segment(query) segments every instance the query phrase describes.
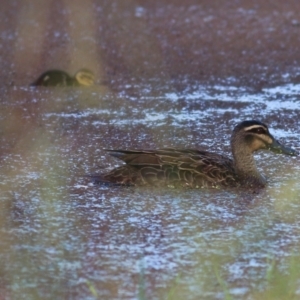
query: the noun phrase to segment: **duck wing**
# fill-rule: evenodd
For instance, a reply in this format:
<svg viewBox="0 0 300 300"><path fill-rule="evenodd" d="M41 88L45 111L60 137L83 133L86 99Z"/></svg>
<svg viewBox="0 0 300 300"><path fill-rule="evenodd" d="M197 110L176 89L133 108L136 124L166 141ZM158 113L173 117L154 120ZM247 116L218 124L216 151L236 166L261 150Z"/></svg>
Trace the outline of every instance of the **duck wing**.
<svg viewBox="0 0 300 300"><path fill-rule="evenodd" d="M100 176L101 181L129 185L150 185L159 186L164 185L192 187L207 187L228 186L237 184L232 160L224 156L206 151L193 149L184 149L164 148L156 150L107 150L111 155L120 159L126 163L126 165L119 167L106 174Z"/></svg>

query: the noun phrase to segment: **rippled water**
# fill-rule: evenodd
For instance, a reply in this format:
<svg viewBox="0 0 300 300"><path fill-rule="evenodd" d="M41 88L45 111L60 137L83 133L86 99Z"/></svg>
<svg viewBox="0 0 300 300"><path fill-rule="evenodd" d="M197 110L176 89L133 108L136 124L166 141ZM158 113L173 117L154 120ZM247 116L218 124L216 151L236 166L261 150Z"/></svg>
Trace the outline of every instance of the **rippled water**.
<svg viewBox="0 0 300 300"><path fill-rule="evenodd" d="M269 177L269 185L263 192L252 194L243 190L176 190L172 189L107 187L93 184L83 175L110 170L121 163L107 155L103 148L151 148L168 146L183 147L200 147L229 154L229 137L234 124L245 119L258 119L268 124L272 133L286 144L299 150L299 85L288 85L252 92L248 89L231 86L191 86L180 93L171 87L152 84L146 86L125 85L115 92L99 87L84 89L11 88L2 90L1 120L1 192L0 196L1 214L1 273L0 292L9 299L167 299L224 299L227 289L234 299L245 297L254 289L263 289L266 283L266 273L273 258L284 271L291 255L299 254L300 237L299 196L299 159L262 152L255 157L262 173ZM220 278L226 283L227 288L221 287Z"/></svg>

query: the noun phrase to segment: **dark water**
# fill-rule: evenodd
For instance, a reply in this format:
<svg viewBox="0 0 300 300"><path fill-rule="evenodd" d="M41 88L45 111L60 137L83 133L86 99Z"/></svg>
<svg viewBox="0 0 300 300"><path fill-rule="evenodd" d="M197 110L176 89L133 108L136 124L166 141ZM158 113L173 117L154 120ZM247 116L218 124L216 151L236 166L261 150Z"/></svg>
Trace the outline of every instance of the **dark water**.
<svg viewBox="0 0 300 300"><path fill-rule="evenodd" d="M262 152L255 155L259 170L268 177L268 186L258 194L243 190L189 190L107 187L93 184L85 175L109 170L121 163L105 153L104 149L176 147L202 148L230 155L229 138L234 125L245 119L257 119L269 125L271 133L286 145L300 150L300 87L299 83L300 65L300 3L292 0L180 1L117 0L67 1L12 0L1 1L0 20L0 236L0 300L45 299L187 299L286 299L287 292L281 297L285 282L290 293L300 298L299 271L290 267L299 266L300 229L299 158ZM79 68L90 68L96 76L96 86L88 89L73 88L57 89L28 87L39 75L49 69L61 69L73 75ZM272 276L276 278L274 296L259 295L267 290ZM275 266L281 275L277 279L272 273Z"/></svg>
<svg viewBox="0 0 300 300"><path fill-rule="evenodd" d="M199 84L177 93L172 87L155 84L144 86L128 85L120 86L120 92L114 92L102 87L87 89L57 89L17 87L2 90L1 119L1 192L0 196L1 214L1 276L0 289L4 299L224 299L226 291L220 282L225 282L229 293L236 299L246 298L253 290L263 289L266 284L266 276L271 260L275 260L281 269L286 270L288 257L299 254L300 236L299 159L265 152L256 155L257 164L262 173L269 177L269 185L261 193L233 190L176 190L172 189L107 187L95 185L82 175L109 170L120 163L105 153L104 148L150 148L167 146L186 147L201 147L229 155L229 136L234 125L243 119L259 119L269 125L271 133L286 144L299 150L299 85L284 85L254 93L245 88L238 88L231 85L203 86Z"/></svg>

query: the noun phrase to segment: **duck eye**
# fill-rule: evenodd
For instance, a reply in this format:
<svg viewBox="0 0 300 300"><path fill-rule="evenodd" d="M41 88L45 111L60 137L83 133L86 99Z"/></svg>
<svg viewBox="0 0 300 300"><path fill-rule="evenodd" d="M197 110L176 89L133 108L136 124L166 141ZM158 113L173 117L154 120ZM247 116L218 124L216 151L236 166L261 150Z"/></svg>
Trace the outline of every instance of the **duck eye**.
<svg viewBox="0 0 300 300"><path fill-rule="evenodd" d="M253 128L249 130L246 131L249 132L256 134L267 134L267 130L265 128L261 127L255 127L257 128Z"/></svg>
<svg viewBox="0 0 300 300"><path fill-rule="evenodd" d="M260 127L255 129L255 133L260 134L265 134L266 133L265 129L264 129Z"/></svg>

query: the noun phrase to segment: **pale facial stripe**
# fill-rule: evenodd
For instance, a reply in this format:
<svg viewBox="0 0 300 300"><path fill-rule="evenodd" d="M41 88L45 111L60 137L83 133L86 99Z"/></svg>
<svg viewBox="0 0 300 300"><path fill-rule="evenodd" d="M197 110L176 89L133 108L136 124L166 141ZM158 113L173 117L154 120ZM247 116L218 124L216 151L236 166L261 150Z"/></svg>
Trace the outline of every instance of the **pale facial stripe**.
<svg viewBox="0 0 300 300"><path fill-rule="evenodd" d="M262 125L256 125L258 124L254 125L244 128L245 132L250 131L253 129L260 128L263 128L267 133L267 129L266 127ZM269 144L272 144L273 141L271 137L266 134L262 134L264 135L260 135L259 138Z"/></svg>
<svg viewBox="0 0 300 300"><path fill-rule="evenodd" d="M262 125L251 125L253 126L249 126L243 129L246 131L249 131L256 128L262 128L267 131L267 128Z"/></svg>

